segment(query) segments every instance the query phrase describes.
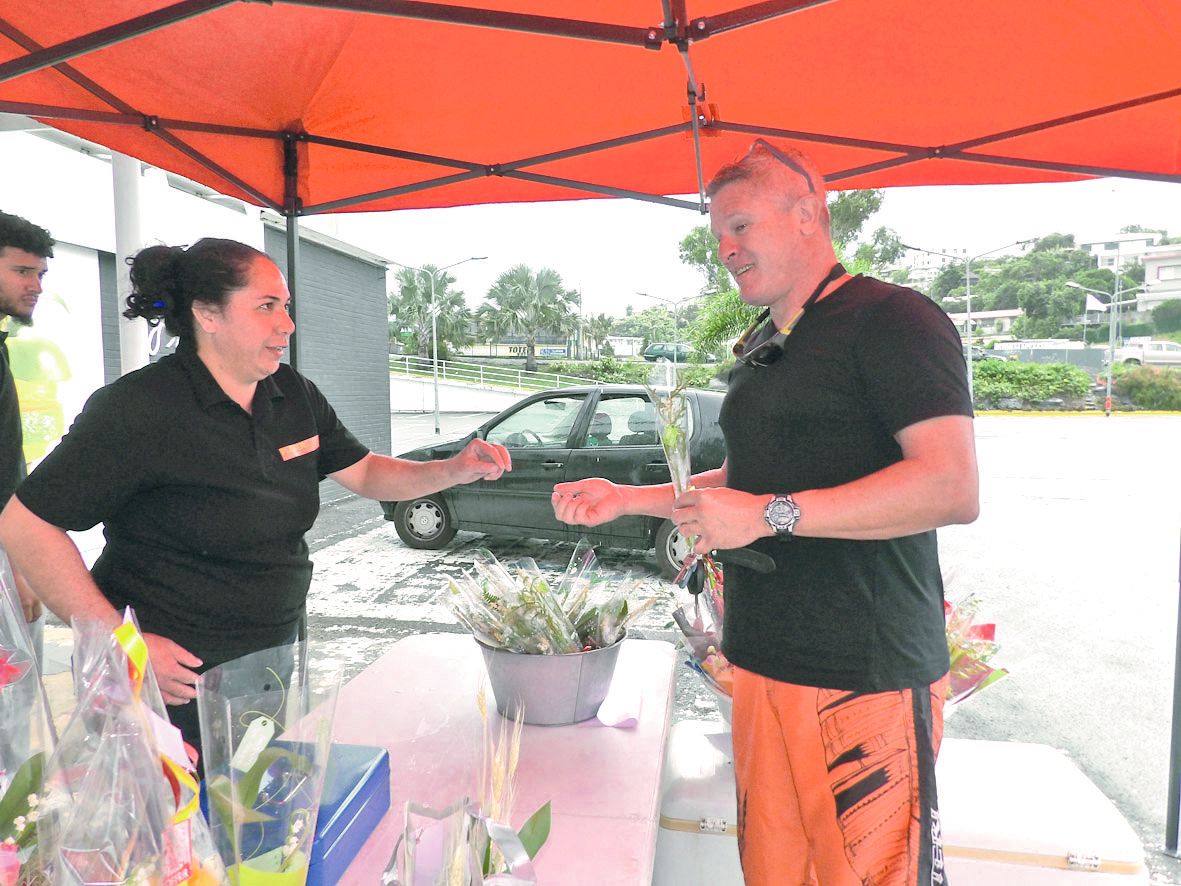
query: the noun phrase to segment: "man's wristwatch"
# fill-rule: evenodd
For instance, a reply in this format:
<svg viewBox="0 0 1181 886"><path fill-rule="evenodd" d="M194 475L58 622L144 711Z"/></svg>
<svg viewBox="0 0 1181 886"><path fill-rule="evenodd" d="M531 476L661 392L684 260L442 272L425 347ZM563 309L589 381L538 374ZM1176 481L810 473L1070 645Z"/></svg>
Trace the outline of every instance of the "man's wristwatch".
<svg viewBox="0 0 1181 886"><path fill-rule="evenodd" d="M795 526L800 517L800 509L790 495L775 495L767 504L764 509L764 519L779 539L788 539L792 538Z"/></svg>

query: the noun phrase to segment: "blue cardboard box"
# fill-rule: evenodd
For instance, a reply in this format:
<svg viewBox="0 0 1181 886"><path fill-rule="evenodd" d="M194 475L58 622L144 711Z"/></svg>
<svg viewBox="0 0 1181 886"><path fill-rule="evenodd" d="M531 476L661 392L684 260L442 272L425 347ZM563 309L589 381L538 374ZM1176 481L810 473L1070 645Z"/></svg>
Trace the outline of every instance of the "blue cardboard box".
<svg viewBox="0 0 1181 886"><path fill-rule="evenodd" d="M390 807L390 774L388 751L375 747L343 744L332 744L312 850L307 886L331 886L339 882L347 868Z"/></svg>
<svg viewBox="0 0 1181 886"><path fill-rule="evenodd" d="M390 775L388 751L375 747L333 743L331 747L311 854L307 886L332 886L337 883L368 837L378 825L390 806ZM208 796L205 783L201 781L200 810L209 819ZM268 842L276 845L282 841L282 833L272 833ZM261 834L270 826L263 824Z"/></svg>

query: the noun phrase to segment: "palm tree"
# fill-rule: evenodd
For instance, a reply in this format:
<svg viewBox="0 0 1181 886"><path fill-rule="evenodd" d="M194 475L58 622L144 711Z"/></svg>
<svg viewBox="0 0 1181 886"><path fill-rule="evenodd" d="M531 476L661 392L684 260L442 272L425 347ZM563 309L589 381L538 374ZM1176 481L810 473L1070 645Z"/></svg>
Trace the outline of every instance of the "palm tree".
<svg viewBox="0 0 1181 886"><path fill-rule="evenodd" d="M604 313L600 313L589 318L586 325L587 334L593 344L596 358L600 357L602 345L614 329L616 325L616 319Z"/></svg>
<svg viewBox="0 0 1181 886"><path fill-rule="evenodd" d="M443 352L449 351L448 346L462 346L471 340L467 330L472 315L465 303L463 292L449 288L456 282L454 277L433 265L427 264L420 271L412 268L401 268L396 275L398 290L388 294L391 334L409 332L414 339L418 356L424 360L429 360L432 335L431 316L431 279L434 278L434 299L437 307L436 336Z"/></svg>
<svg viewBox="0 0 1181 886"><path fill-rule="evenodd" d="M488 295L489 305L481 307L482 323L494 324L502 331L514 331L525 337L526 370L533 371L537 368L536 351L537 336L545 333L567 334L577 329L576 294L564 289L559 273L545 267L535 273L526 265L520 264L501 274L490 289Z"/></svg>

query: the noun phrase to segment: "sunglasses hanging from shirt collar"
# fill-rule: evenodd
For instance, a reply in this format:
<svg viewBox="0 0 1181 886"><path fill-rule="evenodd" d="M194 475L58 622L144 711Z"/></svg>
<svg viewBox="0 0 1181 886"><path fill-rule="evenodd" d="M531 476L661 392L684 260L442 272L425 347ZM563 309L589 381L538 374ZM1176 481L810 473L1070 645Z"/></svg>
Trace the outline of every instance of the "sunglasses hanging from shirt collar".
<svg viewBox="0 0 1181 886"><path fill-rule="evenodd" d="M747 342L754 332L761 327L770 315L770 308L766 308L736 342L732 351L737 361L754 368L767 366L775 362L782 356L784 343L806 310L816 302L827 285L846 273L844 266L838 261L821 281L810 296L781 329L769 338L755 346L750 351L746 350Z"/></svg>

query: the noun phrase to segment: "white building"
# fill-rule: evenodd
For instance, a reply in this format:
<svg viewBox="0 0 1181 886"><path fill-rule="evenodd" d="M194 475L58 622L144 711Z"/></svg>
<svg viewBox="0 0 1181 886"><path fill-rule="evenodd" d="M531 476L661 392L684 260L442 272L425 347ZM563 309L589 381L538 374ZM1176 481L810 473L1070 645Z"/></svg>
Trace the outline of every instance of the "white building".
<svg viewBox="0 0 1181 886"><path fill-rule="evenodd" d="M1011 336L1013 323L1018 318L1024 316L1024 310L1018 309L1009 309L972 312L971 317L972 335L987 340ZM968 313L948 313L949 317L964 338L968 335Z"/></svg>
<svg viewBox="0 0 1181 886"><path fill-rule="evenodd" d="M1158 242L1161 236L1158 232L1145 232L1143 233L1121 233L1108 236L1103 240L1079 242L1077 248L1087 251L1096 258L1097 267L1115 270L1117 261L1121 269L1142 261L1147 251Z"/></svg>
<svg viewBox="0 0 1181 886"><path fill-rule="evenodd" d="M1176 299L1181 299L1181 244L1173 244L1153 247L1146 251L1142 260L1145 272L1146 291L1137 296L1137 311L1150 311L1164 301Z"/></svg>
<svg viewBox="0 0 1181 886"><path fill-rule="evenodd" d="M930 252L919 250L908 250L903 260L896 268L908 271L907 285L920 291L926 291L943 268L952 263L965 264L968 257L966 248L947 247Z"/></svg>

